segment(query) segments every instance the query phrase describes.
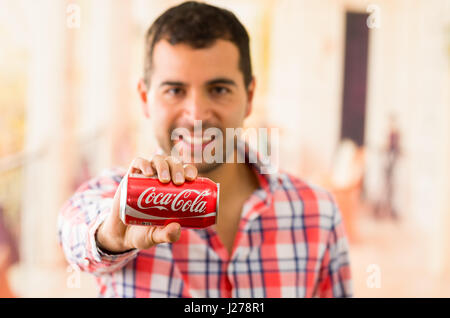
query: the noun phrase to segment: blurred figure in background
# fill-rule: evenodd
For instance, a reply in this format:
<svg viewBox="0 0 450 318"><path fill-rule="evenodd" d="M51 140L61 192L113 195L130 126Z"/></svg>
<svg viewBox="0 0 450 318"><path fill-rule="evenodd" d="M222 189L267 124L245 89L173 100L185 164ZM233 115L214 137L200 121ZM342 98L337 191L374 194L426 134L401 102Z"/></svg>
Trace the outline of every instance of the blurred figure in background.
<svg viewBox="0 0 450 318"><path fill-rule="evenodd" d="M386 145L383 149L383 154L385 162L384 171L384 182L383 193L380 201L375 208L375 216L378 218L384 215L398 221L399 216L396 210L393 202L395 193L395 173L398 161L401 154L401 146L400 141L401 137L396 118L394 114L389 115L389 128L387 138Z"/></svg>

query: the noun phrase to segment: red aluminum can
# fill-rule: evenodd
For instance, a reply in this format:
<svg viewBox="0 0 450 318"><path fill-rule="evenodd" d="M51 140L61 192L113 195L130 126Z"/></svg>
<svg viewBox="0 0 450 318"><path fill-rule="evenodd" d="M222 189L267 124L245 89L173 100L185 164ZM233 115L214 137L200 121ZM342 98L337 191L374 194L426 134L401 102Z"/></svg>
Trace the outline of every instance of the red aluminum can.
<svg viewBox="0 0 450 318"><path fill-rule="evenodd" d="M146 225L163 226L173 222L179 223L182 227L189 228L204 228L216 224L219 204L219 191L220 185L207 178L199 177L192 181L187 181L182 185L176 185L171 182L167 183L161 183L157 177L148 177L138 174L131 174L125 176L120 185L121 189L120 206L120 216L124 224L135 225Z"/></svg>

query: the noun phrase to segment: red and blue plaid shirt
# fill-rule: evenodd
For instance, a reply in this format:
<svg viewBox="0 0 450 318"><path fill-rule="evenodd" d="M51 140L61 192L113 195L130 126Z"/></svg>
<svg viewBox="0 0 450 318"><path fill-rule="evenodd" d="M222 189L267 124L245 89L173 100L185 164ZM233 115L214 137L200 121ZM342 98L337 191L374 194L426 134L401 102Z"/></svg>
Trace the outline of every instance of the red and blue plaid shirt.
<svg viewBox="0 0 450 318"><path fill-rule="evenodd" d="M251 164L259 179L260 187L248 199L243 206L239 227L231 255L221 242L214 227L203 229L182 229L180 239L172 244L164 243L145 250L135 250L117 255L106 254L97 247L95 237L97 229L111 211L113 197L125 171L117 169L106 171L98 177L84 183L64 205L59 216L59 240L69 263L96 276L100 297L352 297L352 289L348 244L340 213L332 196L327 191L284 172L269 174L260 174L260 163Z"/></svg>

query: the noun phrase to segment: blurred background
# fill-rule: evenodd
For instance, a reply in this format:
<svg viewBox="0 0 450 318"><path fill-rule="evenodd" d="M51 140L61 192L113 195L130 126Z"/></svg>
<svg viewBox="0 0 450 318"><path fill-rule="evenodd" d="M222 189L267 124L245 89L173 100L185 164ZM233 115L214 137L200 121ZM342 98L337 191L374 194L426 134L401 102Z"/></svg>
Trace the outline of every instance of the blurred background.
<svg viewBox="0 0 450 318"><path fill-rule="evenodd" d="M230 9L239 17L250 33L253 64L257 87L253 113L246 123L247 127L278 127L280 132L280 166L301 178L318 184L332 191L338 202L349 238L355 297L450 297L450 1L446 0L212 0L206 2ZM127 166L135 156L150 156L156 147L148 122L143 119L136 89L143 68L144 34L154 19L166 9L182 1L142 0L117 1L109 0L0 0L0 297L96 297L95 278L70 267L66 262L57 241L56 218L61 205L83 181L112 166Z"/></svg>

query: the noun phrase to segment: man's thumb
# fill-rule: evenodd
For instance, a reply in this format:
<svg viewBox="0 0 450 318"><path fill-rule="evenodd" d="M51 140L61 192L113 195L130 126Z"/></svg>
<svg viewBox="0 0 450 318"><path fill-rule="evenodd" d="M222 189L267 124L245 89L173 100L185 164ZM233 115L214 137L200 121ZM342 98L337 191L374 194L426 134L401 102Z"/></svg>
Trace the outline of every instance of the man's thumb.
<svg viewBox="0 0 450 318"><path fill-rule="evenodd" d="M163 227L155 227L151 228L148 234L148 240L151 246L156 244L165 243L172 243L176 242L179 238L181 234L181 229L180 224L176 223L171 223Z"/></svg>

